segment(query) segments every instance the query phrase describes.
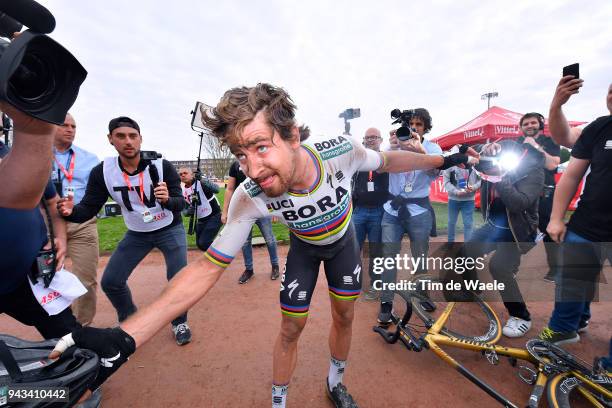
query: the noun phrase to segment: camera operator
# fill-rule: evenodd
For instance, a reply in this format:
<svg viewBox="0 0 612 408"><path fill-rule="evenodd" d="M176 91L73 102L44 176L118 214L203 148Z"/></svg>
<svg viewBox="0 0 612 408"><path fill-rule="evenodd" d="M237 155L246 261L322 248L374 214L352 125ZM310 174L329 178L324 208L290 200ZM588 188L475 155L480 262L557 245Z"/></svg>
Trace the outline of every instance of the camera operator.
<svg viewBox="0 0 612 408"><path fill-rule="evenodd" d="M60 212L68 221L80 223L89 220L99 212L109 196L121 205L123 218L128 230L108 262L101 281L102 288L117 311L119 323L137 311L127 281L134 269L152 249L157 248L163 253L166 263L168 281L187 264L187 247L185 231L182 222L181 212L186 206L177 172L168 160L146 160L141 158L142 135L138 124L129 117L122 116L112 119L109 123L108 141L116 148L119 157L108 157L91 171L85 195L76 206L73 197L61 198L59 206ZM192 340L186 313L172 320L172 328L177 344L182 345Z"/></svg>
<svg viewBox="0 0 612 408"><path fill-rule="evenodd" d="M544 155L545 178L545 183L543 192L540 198L538 211L539 219L538 228L540 232L544 234L545 248L549 270L544 278L552 282L555 273L558 255L558 249L546 232L546 228L550 219L555 186L555 176L557 168L560 163L560 146L554 142L551 138L543 134L545 123L543 115L536 112L530 112L522 116L519 123L523 135L518 140L519 143L528 143L537 149Z"/></svg>
<svg viewBox="0 0 612 408"><path fill-rule="evenodd" d="M582 130L570 128L561 108L573 94L577 93L583 81L572 76L565 76L559 81L550 109L549 120L553 138L563 145L572 149L570 161L557 186L554 198L552 212L547 231L554 241L561 243L561 262L556 279L555 306L548 325L540 334L540 338L555 344L573 343L580 340L579 332L586 330L590 317L590 303L593 298L605 258L612 262L612 211L608 208L612 198L610 183L612 172L612 84L608 86L606 103L610 115L603 116L592 122ZM566 211L581 181L587 173L584 189L576 210L566 226L564 219ZM612 369L611 355L604 364L607 369Z"/></svg>
<svg viewBox="0 0 612 408"><path fill-rule="evenodd" d="M195 194L194 187L197 180L190 168L180 168L179 173L180 179L184 184L183 191L183 195L189 207L187 211L190 216L197 207L196 238L197 247L202 251L206 251L218 233L222 225L220 207L215 194L219 192L218 186L206 179L200 179L200 186ZM198 206L195 207L196 201Z"/></svg>
<svg viewBox="0 0 612 408"><path fill-rule="evenodd" d="M370 282L364 296L368 300L377 300L378 293L372 286L377 277L373 272L373 259L379 255L381 236L381 222L384 211L383 206L388 199L389 177L388 173L379 173L374 171L356 173L353 177L352 193L353 205L353 219L358 243L361 250L367 234L369 249L369 272ZM368 128L364 134L363 144L366 148L379 152L382 139L380 131L376 128Z"/></svg>
<svg viewBox="0 0 612 408"><path fill-rule="evenodd" d="M544 161L543 154L529 143L520 143L510 140L505 140L499 143L492 143L484 146L481 153L488 156L512 155L508 161L516 167L506 173L494 174L503 169L499 166L492 166L485 171L481 165L475 166L482 171L481 198L481 210L486 224L474 232L464 249L466 257L475 259L495 251L490 260L489 269L494 279L504 284L505 290L501 291L501 296L510 317L501 331L506 337L521 337L532 327L531 317L514 276L519 270L521 256L535 246L538 221L538 202L544 186Z"/></svg>
<svg viewBox="0 0 612 408"><path fill-rule="evenodd" d="M439 170L418 170L402 173L389 173L389 193L391 199L384 204L384 211L381 227L381 233L384 256L393 257L399 252L403 235L407 234L410 239L410 249L413 257L427 256L429 251L429 235L435 235L435 217L429 198L431 182L439 176ZM410 135L400 140L394 131L391 132L390 141L392 150L399 150L430 155L439 155L443 152L438 145L425 139L424 135L432 129L432 119L428 111L423 108L417 108L411 116L409 122ZM393 296L393 291L386 290L381 293L381 302L378 322L382 324L388 324L391 320ZM391 283L396 281L397 269L393 267L385 270L382 276L383 283ZM415 273L423 273L427 270L422 267Z"/></svg>
<svg viewBox="0 0 612 408"><path fill-rule="evenodd" d="M68 255L72 261L72 271L86 288L88 292L73 302L72 309L78 321L85 326L91 324L96 313L97 267L99 256L98 234L96 222L97 218L94 216L82 223L67 222ZM57 128L54 143L54 162L52 176L57 191L63 197L73 196L74 203L78 204L84 195L91 170L100 162L96 155L74 145L74 141L76 133L76 123L72 115L68 113L63 124Z"/></svg>
<svg viewBox="0 0 612 408"><path fill-rule="evenodd" d="M10 256L4 256L0 266L0 313L5 313L26 325L35 327L45 339L58 338L80 326L69 307L54 315L49 315L37 300L28 282L31 276L38 276L38 265L37 258L41 252L52 248L43 216L47 210L52 224L57 269L61 269L66 252L66 227L55 206L58 200L54 186L48 179L43 196L45 211L37 207L27 210L0 208L0 218L2 225L0 232L0 246L5 254L10 254ZM0 165L8 153L8 148L0 141Z"/></svg>

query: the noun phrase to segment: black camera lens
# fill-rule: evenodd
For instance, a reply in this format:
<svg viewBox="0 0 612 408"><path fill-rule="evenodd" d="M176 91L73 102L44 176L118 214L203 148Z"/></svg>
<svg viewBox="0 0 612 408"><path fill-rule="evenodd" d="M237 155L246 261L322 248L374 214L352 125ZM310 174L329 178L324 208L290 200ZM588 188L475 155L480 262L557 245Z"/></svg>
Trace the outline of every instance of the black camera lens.
<svg viewBox="0 0 612 408"><path fill-rule="evenodd" d="M19 110L38 119L57 124L62 124L65 118L66 113L77 97L80 85L88 74L75 57L59 44L50 38L42 34L26 30L10 43L0 41L0 100L6 101Z"/></svg>
<svg viewBox="0 0 612 408"><path fill-rule="evenodd" d="M402 141L404 141L408 140L412 138L411 130L408 127L402 126L401 127L397 129L396 134L397 138Z"/></svg>
<svg viewBox="0 0 612 408"><path fill-rule="evenodd" d="M54 78L55 76L52 67L47 63L38 55L34 53L30 53L25 55L20 65L10 79L8 85L11 91L15 92L16 95L25 102L30 102L41 99L53 91L55 84Z"/></svg>

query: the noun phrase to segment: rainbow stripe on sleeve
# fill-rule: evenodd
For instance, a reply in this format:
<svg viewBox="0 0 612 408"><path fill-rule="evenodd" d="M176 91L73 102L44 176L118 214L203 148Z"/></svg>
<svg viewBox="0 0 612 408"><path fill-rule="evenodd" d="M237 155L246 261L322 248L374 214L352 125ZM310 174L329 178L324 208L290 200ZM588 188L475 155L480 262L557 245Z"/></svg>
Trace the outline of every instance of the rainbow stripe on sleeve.
<svg viewBox="0 0 612 408"><path fill-rule="evenodd" d="M204 255L210 261L216 265L225 268L231 263L234 257L227 255L216 249L210 246Z"/></svg>

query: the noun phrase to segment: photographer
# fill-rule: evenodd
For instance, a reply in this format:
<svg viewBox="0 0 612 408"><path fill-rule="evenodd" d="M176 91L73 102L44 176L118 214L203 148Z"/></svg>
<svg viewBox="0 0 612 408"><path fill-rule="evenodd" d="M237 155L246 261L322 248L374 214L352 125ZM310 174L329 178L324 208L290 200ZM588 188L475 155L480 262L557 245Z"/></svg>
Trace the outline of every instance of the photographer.
<svg viewBox="0 0 612 408"><path fill-rule="evenodd" d="M540 334L540 338L555 344L573 343L580 340L579 332L585 331L591 317L590 304L597 289L597 283L606 258L612 263L612 212L609 207L612 196L610 181L612 174L612 83L608 86L606 102L610 115L602 116L591 123L582 130L570 128L561 108L573 94L577 93L583 81L572 76L565 76L559 81L550 109L549 119L553 137L565 146L572 148L570 161L557 186L554 198L551 218L546 231L555 242L561 243L561 263L556 277L555 306L548 325ZM566 211L581 181L587 173L584 189L575 211L567 224L564 220ZM604 365L608 369L612 369L611 357Z"/></svg>
<svg viewBox="0 0 612 408"><path fill-rule="evenodd" d="M184 183L183 194L188 206L187 211L189 216L197 209L196 240L197 245L200 250L206 251L215 238L221 227L221 214L220 207L215 194L219 192L218 186L205 179L199 181L200 185L195 195L194 187L197 180L190 169L186 168L180 168L179 173L180 179ZM195 205L197 201L197 207Z"/></svg>
<svg viewBox="0 0 612 408"><path fill-rule="evenodd" d="M466 257L475 259L495 250L489 264L490 272L494 279L504 284L505 290L501 291L501 297L510 316L501 333L508 337L521 337L532 327L531 317L514 276L519 270L521 255L529 251L535 244L538 221L538 201L544 186L543 154L528 143L520 144L511 140L505 140L499 143L492 143L484 146L481 153L487 156L500 157L500 161L507 157L507 167L515 167L509 171L501 165L492 165L485 169L484 164L489 163L481 156L481 164L476 167L482 178L480 202L485 224L475 232L466 244L464 249Z"/></svg>
<svg viewBox="0 0 612 408"><path fill-rule="evenodd" d="M137 310L126 282L134 269L152 249L157 248L163 253L166 263L168 281L187 264L187 247L185 231L182 222L181 212L186 206L177 172L168 160L145 160L141 158L141 148L142 138L138 124L128 117L123 116L110 120L108 140L116 149L119 157L108 157L91 171L85 195L78 205L74 205L73 197L61 198L59 206L60 213L69 221L79 223L89 220L99 212L109 196L121 206L123 218L128 230L108 262L101 281L102 288L117 311L119 323L123 321ZM187 344L191 339L186 313L172 320L172 329L178 345Z"/></svg>
<svg viewBox="0 0 612 408"><path fill-rule="evenodd" d="M439 176L439 170L417 170L401 173L389 173L389 190L390 200L384 204L384 212L381 225L384 257L393 257L399 252L403 235L407 234L410 239L410 250L413 257L427 256L429 251L429 235L435 235L435 219L433 209L429 200L431 182ZM425 139L424 135L432 129L432 119L428 111L423 108L417 108L410 117L409 124L410 134L400 138L392 130L390 140L392 150L402 150L424 155L439 155L443 152L438 145ZM381 302L378 322L382 324L388 324L391 320L393 296L393 291L386 290L381 293ZM384 270L382 277L383 284L395 282L397 274L396 267ZM422 267L415 273L423 273L427 270Z"/></svg>

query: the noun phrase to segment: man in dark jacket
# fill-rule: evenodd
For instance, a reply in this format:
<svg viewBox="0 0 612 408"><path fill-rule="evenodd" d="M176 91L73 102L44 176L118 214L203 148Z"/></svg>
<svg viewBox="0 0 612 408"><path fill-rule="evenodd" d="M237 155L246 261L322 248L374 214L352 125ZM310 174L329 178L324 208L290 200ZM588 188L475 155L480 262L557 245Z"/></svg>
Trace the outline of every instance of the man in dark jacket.
<svg viewBox="0 0 612 408"><path fill-rule="evenodd" d="M482 165L476 166L482 175L481 200L481 210L486 223L475 232L466 245L466 256L476 258L493 251L489 266L492 277L504 285L501 295L510 316L503 329L503 334L508 337L522 337L531 327L530 315L514 276L518 271L521 256L534 246L538 223L538 202L544 186L543 154L528 144L519 144L513 141L505 141L485 145L480 154L499 158L499 165L496 159L482 161ZM512 157L505 161L504 157Z"/></svg>

